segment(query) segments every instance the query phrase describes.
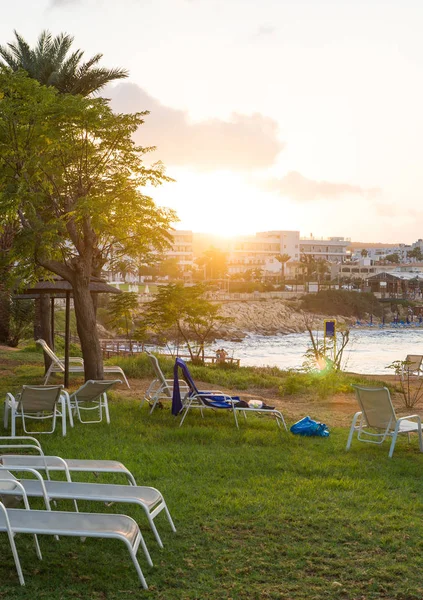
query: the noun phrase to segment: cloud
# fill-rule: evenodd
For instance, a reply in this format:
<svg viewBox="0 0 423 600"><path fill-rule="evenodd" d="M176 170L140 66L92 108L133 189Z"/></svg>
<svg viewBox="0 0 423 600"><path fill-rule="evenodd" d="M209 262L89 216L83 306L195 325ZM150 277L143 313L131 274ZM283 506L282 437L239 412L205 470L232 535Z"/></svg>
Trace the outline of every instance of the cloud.
<svg viewBox="0 0 423 600"><path fill-rule="evenodd" d="M376 188L366 189L359 186L346 183L335 183L324 181L317 181L307 178L295 171L291 171L282 178L274 178L264 182L265 189L276 192L293 200L301 202L309 202L320 199L334 200L353 195L365 196L369 198L376 198L380 193L380 189Z"/></svg>
<svg viewBox="0 0 423 600"><path fill-rule="evenodd" d="M389 217L387 218L395 217L401 215L402 209L396 205L380 203L376 203L374 208L377 216L380 217Z"/></svg>
<svg viewBox="0 0 423 600"><path fill-rule="evenodd" d="M190 121L188 113L162 104L134 83L123 83L108 88L105 95L110 97L112 109L119 112L135 112L149 109L151 113L135 135L137 143L144 146L157 145L156 157L168 165L188 166L202 170L244 170L265 168L271 166L284 145L278 138L278 125L276 121L259 113L248 116L234 112L229 120L213 118L196 122Z"/></svg>
<svg viewBox="0 0 423 600"><path fill-rule="evenodd" d="M255 37L259 37L271 35L276 32L276 28L273 26L264 24L258 27L255 33Z"/></svg>
<svg viewBox="0 0 423 600"><path fill-rule="evenodd" d="M59 8L63 6L75 4L79 3L80 0L50 0L50 3L49 7L52 8Z"/></svg>

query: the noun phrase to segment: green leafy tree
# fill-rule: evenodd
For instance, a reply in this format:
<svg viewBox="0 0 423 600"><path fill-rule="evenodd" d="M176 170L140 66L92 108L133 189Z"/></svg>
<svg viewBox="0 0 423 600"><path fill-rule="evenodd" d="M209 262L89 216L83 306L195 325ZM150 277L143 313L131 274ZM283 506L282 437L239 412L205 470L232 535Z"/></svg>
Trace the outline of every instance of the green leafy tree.
<svg viewBox="0 0 423 600"><path fill-rule="evenodd" d="M141 159L151 148L136 147L131 134L143 123L145 113L118 115L113 113L105 100L57 93L53 88L46 88L22 73L2 72L0 78L0 226L18 219L20 228L14 239L11 261L19 264L21 276L32 274L35 267L41 267L47 272L61 276L72 285L78 333L81 343L87 379L101 379L103 374L101 350L96 328L95 307L89 290L90 276L99 276L112 254L117 261L125 256L146 262L158 251L162 252L170 243L168 231L176 217L172 211L157 207L152 199L141 191L147 184L158 185L168 180L160 163L147 168Z"/></svg>
<svg viewBox="0 0 423 600"><path fill-rule="evenodd" d="M11 303L10 312L10 320L8 345L12 347L17 347L20 341L29 335L31 330L34 318L34 303L30 300L21 300L13 299Z"/></svg>
<svg viewBox="0 0 423 600"><path fill-rule="evenodd" d="M423 255L421 250L418 246L407 252L407 257L409 258L413 258L417 261L422 261L423 259Z"/></svg>
<svg viewBox="0 0 423 600"><path fill-rule="evenodd" d="M61 93L78 94L84 96L97 92L109 82L128 77L128 72L124 69L119 68L109 69L98 66L103 54L97 54L85 62L81 62L85 53L81 50L76 50L70 53L74 38L68 34L62 33L54 38L50 32L46 30L40 34L35 48L31 48L21 35L15 31L15 41L0 47L0 56L8 67L14 71L22 69L26 71L30 77L39 81L42 85L53 86Z"/></svg>
<svg viewBox="0 0 423 600"><path fill-rule="evenodd" d="M158 275L164 277L168 277L171 279L177 279L181 278L181 271L179 265L178 258L167 258L158 264L156 270Z"/></svg>
<svg viewBox="0 0 423 600"><path fill-rule="evenodd" d="M133 292L124 292L121 294L114 295L109 299L108 313L110 318L108 322L118 333L123 333L127 339L130 339L135 326L137 310L139 305L138 300L138 294Z"/></svg>
<svg viewBox="0 0 423 600"><path fill-rule="evenodd" d="M218 279L226 277L228 269L227 260L227 253L213 247L204 252L202 256L197 259L197 264L200 268L204 269L205 279L209 280L212 279Z"/></svg>
<svg viewBox="0 0 423 600"><path fill-rule="evenodd" d="M149 304L144 315L144 321L155 331L174 337L182 337L188 349L192 361L204 359L204 345L207 340L211 339L221 325L230 321L230 319L219 315L220 305L208 301L205 296L207 287L201 283L187 288L182 284L178 283L161 287L153 300Z"/></svg>
<svg viewBox="0 0 423 600"><path fill-rule="evenodd" d="M8 68L14 71L21 69L25 70L30 77L47 86L53 86L61 93L79 94L85 96L97 92L109 82L127 77L127 72L123 69L109 69L97 66L102 57L101 53L96 55L86 63L82 63L84 52L78 49L70 54L73 37L63 33L54 37L47 31L42 32L34 48L30 48L29 44L15 31L15 42L0 47L0 57ZM3 266L2 253L10 249L12 240L11 235L12 229L9 225L6 231L0 232L0 342L9 344L9 321L11 312L10 287L8 280L9 267ZM37 303L39 305L36 314L35 328L38 332L37 337L41 337L52 344L50 319L44 317L48 309L50 299L48 295L43 295ZM51 361L45 354L46 368Z"/></svg>
<svg viewBox="0 0 423 600"><path fill-rule="evenodd" d="M386 261L395 264L399 264L400 262L400 258L398 254L399 253L394 253L387 255L385 258Z"/></svg>

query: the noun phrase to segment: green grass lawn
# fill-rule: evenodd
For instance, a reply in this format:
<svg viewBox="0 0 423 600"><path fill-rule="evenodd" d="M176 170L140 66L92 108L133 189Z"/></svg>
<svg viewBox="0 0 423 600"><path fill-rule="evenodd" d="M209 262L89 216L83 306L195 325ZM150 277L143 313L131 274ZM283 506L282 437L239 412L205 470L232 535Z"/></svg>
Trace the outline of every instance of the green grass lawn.
<svg viewBox="0 0 423 600"><path fill-rule="evenodd" d="M138 556L150 589L142 592L125 546L115 541L40 538L44 561L38 561L30 535L16 538L27 586L20 588L6 535L0 535L0 597L8 600L117 598L188 599L360 599L421 600L423 596L423 502L422 460L415 437L410 446L405 437L398 441L393 460L388 458L389 443L380 448L355 442L350 452L345 452L347 429L333 429L329 438L302 438L279 432L272 419L250 417L237 432L231 414L206 412L204 420L193 410L181 429L167 409L155 411L152 416L135 401L124 400L115 393L111 402L111 425L76 425L65 439L58 433L40 438L47 453L69 457L120 459L134 474L139 484L153 485L163 492L178 531L173 535L163 513L155 520L165 547L160 551L141 510L128 505L112 506L80 503L80 510L127 513L139 522L155 566L149 569L141 550ZM23 365L11 368L0 381L0 392L41 375L38 367ZM58 508L73 510L71 503L61 503ZM103 475L101 481L124 481Z"/></svg>

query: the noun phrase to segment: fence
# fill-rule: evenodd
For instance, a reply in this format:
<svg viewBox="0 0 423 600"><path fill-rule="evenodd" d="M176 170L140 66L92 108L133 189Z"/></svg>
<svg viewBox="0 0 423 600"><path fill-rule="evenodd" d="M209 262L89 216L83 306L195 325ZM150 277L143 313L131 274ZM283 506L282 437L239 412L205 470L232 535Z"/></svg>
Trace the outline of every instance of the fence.
<svg viewBox="0 0 423 600"><path fill-rule="evenodd" d="M116 356L125 356L123 357L135 356L140 353L145 351L146 347L144 343L122 339L101 339L100 343L104 359ZM233 365L239 367L240 363L240 359L227 356L224 360L219 358L216 356L205 356L203 361L207 364L211 364L224 363ZM191 360L191 356L187 354L180 354L179 352L171 353L166 353L158 348L153 349L162 355L173 359L177 357L188 360ZM150 343L147 349L152 350Z"/></svg>

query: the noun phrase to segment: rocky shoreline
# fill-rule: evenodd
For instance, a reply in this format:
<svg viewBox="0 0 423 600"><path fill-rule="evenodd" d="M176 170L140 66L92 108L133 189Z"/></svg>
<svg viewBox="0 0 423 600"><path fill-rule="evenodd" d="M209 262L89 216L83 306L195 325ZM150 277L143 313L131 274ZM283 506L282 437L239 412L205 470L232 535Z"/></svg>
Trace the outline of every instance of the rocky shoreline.
<svg viewBox="0 0 423 600"><path fill-rule="evenodd" d="M220 328L216 337L236 341L243 339L249 333L264 335L299 333L306 331L306 322L310 324L313 329L323 329L323 322L325 318L336 318L338 322L350 324L354 323L355 319L332 315L317 315L303 311L299 307L280 299L266 299L254 301L235 301L222 303L220 313L223 317L229 317L233 320Z"/></svg>

